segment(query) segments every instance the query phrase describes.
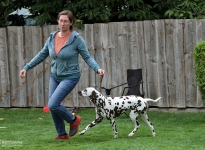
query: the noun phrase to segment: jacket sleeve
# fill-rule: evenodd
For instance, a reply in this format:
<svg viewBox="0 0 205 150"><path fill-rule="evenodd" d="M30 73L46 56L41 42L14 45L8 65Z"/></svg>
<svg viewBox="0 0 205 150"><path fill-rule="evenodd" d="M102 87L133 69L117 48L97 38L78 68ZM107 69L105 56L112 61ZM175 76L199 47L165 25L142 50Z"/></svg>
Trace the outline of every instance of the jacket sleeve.
<svg viewBox="0 0 205 150"><path fill-rule="evenodd" d="M33 68L40 63L46 59L49 55L48 44L50 37L49 37L46 42L43 48L30 62L26 64L23 68L28 71L28 70Z"/></svg>
<svg viewBox="0 0 205 150"><path fill-rule="evenodd" d="M78 36L77 38L78 42L78 46L77 47L80 54L84 60L89 66L91 68L97 73L98 69L100 68L96 61L94 59L90 54L87 48L86 44L84 40L81 36Z"/></svg>

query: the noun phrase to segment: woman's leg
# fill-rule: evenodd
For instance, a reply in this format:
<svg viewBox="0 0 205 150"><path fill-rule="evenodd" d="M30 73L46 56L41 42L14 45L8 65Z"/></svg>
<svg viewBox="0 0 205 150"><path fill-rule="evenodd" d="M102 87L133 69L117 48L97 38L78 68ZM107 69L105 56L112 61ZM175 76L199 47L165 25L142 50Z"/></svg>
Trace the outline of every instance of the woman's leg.
<svg viewBox="0 0 205 150"><path fill-rule="evenodd" d="M50 77L49 90L49 99L48 106L52 116L58 135L62 135L66 133L65 127L64 120L68 123L72 122L74 118L73 114L69 111L63 106L62 107L61 103L68 94L72 91L79 81L79 78L62 80L58 80L52 77Z"/></svg>

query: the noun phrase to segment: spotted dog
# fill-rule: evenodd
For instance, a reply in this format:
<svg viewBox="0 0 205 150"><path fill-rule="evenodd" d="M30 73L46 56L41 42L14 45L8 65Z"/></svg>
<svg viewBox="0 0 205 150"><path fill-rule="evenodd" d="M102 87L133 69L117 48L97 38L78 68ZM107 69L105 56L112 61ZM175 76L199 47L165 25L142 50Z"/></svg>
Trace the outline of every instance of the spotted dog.
<svg viewBox="0 0 205 150"><path fill-rule="evenodd" d="M89 87L82 91L78 91L78 95L85 97L89 97L90 101L92 101L95 106L96 110L96 119L92 122L81 132L78 134L82 135L88 130L99 123L104 119L102 118L107 118L110 122L112 126L112 128L114 132L114 138L118 138L118 133L116 128L115 119L117 117L127 110L130 109L130 113L129 115L134 124L134 129L127 135L130 137L134 135L134 134L140 126L137 119L138 115L140 115L143 120L147 123L150 128L152 132L152 135L155 136L156 134L154 130L154 128L152 124L149 120L146 111L148 107L147 101L156 102L162 97L160 97L155 100L147 98L143 98L135 95L127 96L116 97L113 99L110 97L106 97L104 96L94 88L90 87Z"/></svg>

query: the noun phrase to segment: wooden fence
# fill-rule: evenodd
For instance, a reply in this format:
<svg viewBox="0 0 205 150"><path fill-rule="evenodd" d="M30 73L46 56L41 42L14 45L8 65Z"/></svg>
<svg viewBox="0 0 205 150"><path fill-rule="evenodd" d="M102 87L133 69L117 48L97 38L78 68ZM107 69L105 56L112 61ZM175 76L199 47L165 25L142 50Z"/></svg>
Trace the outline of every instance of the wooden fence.
<svg viewBox="0 0 205 150"><path fill-rule="evenodd" d="M197 88L195 74L193 55L194 45L205 39L205 19L197 20L159 20L147 21L125 22L116 22L104 24L86 24L84 30L77 30L85 40L88 48L91 54L99 64L106 71L103 80L103 86L109 88L120 84L126 82L126 69L143 68L143 74L145 97L153 98L162 97L158 104L150 103L150 106L163 107L185 108L190 107L204 107L200 94ZM48 88L50 69L50 58L48 58L42 63L37 66L33 69L28 71L26 79L19 78L19 72L28 61L29 61L40 51L49 35L53 31L57 29L57 26L46 26L42 27L34 26L30 26L18 27L14 26L0 29L0 107L42 107L48 103ZM80 57L80 65L82 75L80 81L76 87L66 98L63 103L66 107L93 107L89 100L78 96L77 91L89 86L94 87L104 94L106 93L100 89L100 77L94 73ZM119 96L123 88L113 89L111 95L114 96Z"/></svg>

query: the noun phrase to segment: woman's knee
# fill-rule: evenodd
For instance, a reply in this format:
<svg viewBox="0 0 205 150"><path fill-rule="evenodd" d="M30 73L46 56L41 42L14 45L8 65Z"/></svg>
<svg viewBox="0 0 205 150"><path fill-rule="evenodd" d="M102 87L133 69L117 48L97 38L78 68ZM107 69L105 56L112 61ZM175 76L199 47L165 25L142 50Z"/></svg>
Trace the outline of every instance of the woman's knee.
<svg viewBox="0 0 205 150"><path fill-rule="evenodd" d="M48 103L48 107L51 112L57 110L58 108L58 104L52 103Z"/></svg>

